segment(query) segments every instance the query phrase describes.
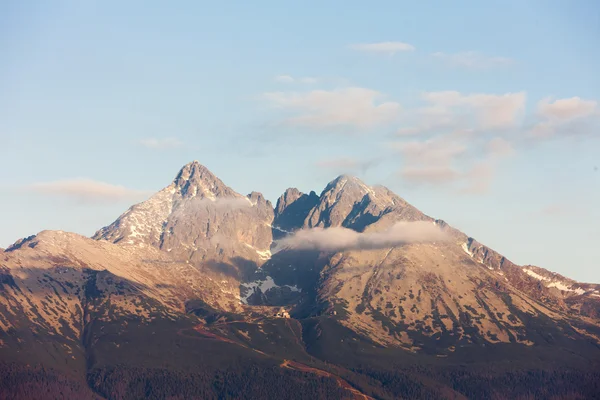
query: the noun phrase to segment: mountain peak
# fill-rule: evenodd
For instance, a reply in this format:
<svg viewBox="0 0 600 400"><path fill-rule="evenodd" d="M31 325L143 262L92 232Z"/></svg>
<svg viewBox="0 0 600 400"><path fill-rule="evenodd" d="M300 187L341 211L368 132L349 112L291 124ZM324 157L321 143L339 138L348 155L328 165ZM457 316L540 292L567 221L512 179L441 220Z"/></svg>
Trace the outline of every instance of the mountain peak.
<svg viewBox="0 0 600 400"><path fill-rule="evenodd" d="M182 196L187 197L194 197L198 193L205 197L213 199L216 197L231 196L235 196L235 192L228 187L207 168L195 160L182 167L172 183L181 191Z"/></svg>
<svg viewBox="0 0 600 400"><path fill-rule="evenodd" d="M368 193L373 193L372 188L367 185L361 180L354 176L344 174L339 176L330 182L325 188L321 195L322 198L326 193L331 193L336 194L342 191L346 192L347 191L352 192L361 197Z"/></svg>

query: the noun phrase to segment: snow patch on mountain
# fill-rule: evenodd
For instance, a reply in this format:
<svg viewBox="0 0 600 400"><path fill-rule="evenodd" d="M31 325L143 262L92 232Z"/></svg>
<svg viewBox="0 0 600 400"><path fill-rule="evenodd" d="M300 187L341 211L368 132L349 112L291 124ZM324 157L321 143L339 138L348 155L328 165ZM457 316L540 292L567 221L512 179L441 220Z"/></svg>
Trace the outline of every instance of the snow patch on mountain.
<svg viewBox="0 0 600 400"><path fill-rule="evenodd" d="M472 258L473 258L474 254L470 251L467 243L463 243L461 246L464 252ZM435 226L435 221L433 221L434 223Z"/></svg>
<svg viewBox="0 0 600 400"><path fill-rule="evenodd" d="M295 292L301 292L301 289L294 285L284 285L278 286L270 276L266 276L264 279L258 280L251 282L241 284L241 286L247 289L245 296L240 296L240 301L244 304L248 304L248 300L251 295L255 293L256 290L260 288L261 292L264 293L273 288L282 288L286 287Z"/></svg>
<svg viewBox="0 0 600 400"><path fill-rule="evenodd" d="M536 279L543 281L550 281L550 278L548 278L538 274L532 270L530 269L523 268L523 272L524 272L528 275Z"/></svg>

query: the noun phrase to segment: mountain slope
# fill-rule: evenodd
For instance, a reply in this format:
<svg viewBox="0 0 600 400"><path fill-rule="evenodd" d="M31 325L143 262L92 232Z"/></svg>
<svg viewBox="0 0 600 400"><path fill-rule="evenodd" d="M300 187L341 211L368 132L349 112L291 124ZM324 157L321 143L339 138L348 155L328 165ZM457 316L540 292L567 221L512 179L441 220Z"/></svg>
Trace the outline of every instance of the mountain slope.
<svg viewBox="0 0 600 400"><path fill-rule="evenodd" d="M497 253L443 222L427 216L385 188L369 187L355 177L340 176L326 187L315 206L304 214L303 227L346 227L365 233L385 231L398 222L421 221L430 222L447 234L448 241L409 244L388 248L369 250L359 249L323 254L326 260L317 283L319 310L335 315L347 327L385 345L397 345L414 350L432 347L431 351L446 353L459 345L478 343L519 343L531 345L545 341L543 333L527 322L532 318L549 319L559 326L561 336L598 342L600 337L595 329L598 305L596 285L570 283L571 290L561 283L562 293L532 281L531 269L518 267ZM300 273L293 265L283 267L290 259L283 254L277 254L264 268L283 281L292 283L301 280L292 275ZM571 292L584 296L568 305L565 301Z"/></svg>
<svg viewBox="0 0 600 400"><path fill-rule="evenodd" d="M355 177L342 176L329 183L320 195L287 189L274 208L260 193L238 194L196 161L183 167L171 184L146 201L134 206L91 238L64 232L45 231L18 241L0 254L0 397L31 398L33 394L61 392L77 398L227 398L482 398L531 397L586 398L597 392L600 375L600 286L576 282L538 267L517 265L441 220L429 217L383 186L370 187ZM399 228L407 237L424 226L441 234L402 241L391 238ZM287 246L315 233L319 235L309 248Z"/></svg>

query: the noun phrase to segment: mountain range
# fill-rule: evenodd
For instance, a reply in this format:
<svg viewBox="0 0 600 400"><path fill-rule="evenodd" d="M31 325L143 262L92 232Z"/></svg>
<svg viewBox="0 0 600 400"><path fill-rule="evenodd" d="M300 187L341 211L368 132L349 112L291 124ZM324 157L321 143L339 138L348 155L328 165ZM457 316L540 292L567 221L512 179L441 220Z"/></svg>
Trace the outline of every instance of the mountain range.
<svg viewBox="0 0 600 400"><path fill-rule="evenodd" d="M330 182L320 194L289 188L273 205L261 193L239 194L197 161L185 165L169 185L145 201L135 205L90 238L62 231L44 231L20 240L0 252L0 398L156 399L265 398L439 398L593 398L600 393L600 285L578 282L537 266L517 264L439 219L428 216L383 186L369 186L355 177L343 175Z"/></svg>

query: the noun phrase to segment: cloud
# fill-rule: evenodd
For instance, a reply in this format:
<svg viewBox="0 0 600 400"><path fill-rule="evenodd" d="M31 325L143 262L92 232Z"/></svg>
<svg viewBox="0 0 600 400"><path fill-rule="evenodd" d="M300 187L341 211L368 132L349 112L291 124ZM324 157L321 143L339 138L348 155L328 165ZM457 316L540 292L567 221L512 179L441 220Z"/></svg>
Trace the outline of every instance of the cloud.
<svg viewBox="0 0 600 400"><path fill-rule="evenodd" d="M387 53L391 55L395 54L397 52L414 51L415 47L412 45L407 43L395 41L388 41L386 42L373 43L359 44L354 44L349 46L351 49L359 51L377 53Z"/></svg>
<svg viewBox="0 0 600 400"><path fill-rule="evenodd" d="M526 96L524 92L502 94L502 95L479 93L467 94L463 94L457 91L440 91L436 92L427 92L423 94L422 98L432 104L439 114L448 116L454 115L461 114L472 120L473 126L477 129L485 130L490 129L500 129L514 127L518 121L525 108Z"/></svg>
<svg viewBox="0 0 600 400"><path fill-rule="evenodd" d="M465 152L467 148L465 144L453 140L449 137L439 137L422 141L396 142L390 144L390 147L401 153L406 161L410 163L421 163L429 165L436 164L446 164Z"/></svg>
<svg viewBox="0 0 600 400"><path fill-rule="evenodd" d="M299 231L276 242L274 253L284 249L307 250L315 250L333 252L355 250L369 250L390 248L408 243L442 241L447 239L446 235L441 229L430 222L419 221L417 222L398 222L385 231L359 233L353 230L341 227L304 229Z"/></svg>
<svg viewBox="0 0 600 400"><path fill-rule="evenodd" d="M596 101L584 100L579 97L572 97L553 101L549 98L542 99L538 104L538 114L543 117L552 120L564 121L591 116L591 115L595 113L598 105Z"/></svg>
<svg viewBox="0 0 600 400"><path fill-rule="evenodd" d="M196 197L184 208L182 207L178 210L183 213L188 213L192 210L197 209L211 208L220 211L247 209L251 208L254 204L246 197L239 197L219 198L213 199Z"/></svg>
<svg viewBox="0 0 600 400"><path fill-rule="evenodd" d="M364 172L378 162L375 160L359 160L354 158L344 157L339 158L333 158L317 161L315 164L316 167L321 168L334 170L340 172L344 172L354 170L359 170Z"/></svg>
<svg viewBox="0 0 600 400"><path fill-rule="evenodd" d="M127 200L131 201L140 200L148 196L151 192L129 189L122 186L107 183L83 178L64 180L49 182L32 184L26 187L27 190L39 193L45 195L57 196L72 199L81 202L89 203L98 202L115 202Z"/></svg>
<svg viewBox="0 0 600 400"><path fill-rule="evenodd" d="M146 138L139 140L139 144L145 147L153 149L167 149L180 147L184 143L176 138L172 137L168 137L166 138Z"/></svg>
<svg viewBox="0 0 600 400"><path fill-rule="evenodd" d="M296 82L308 84L313 84L317 82L317 79L313 77L307 77L295 78L291 76L287 75L279 75L274 78L275 82L284 83L296 83Z"/></svg>
<svg viewBox="0 0 600 400"><path fill-rule="evenodd" d="M467 147L462 139L451 136L439 136L425 140L416 140L391 143L387 146L401 154L404 166L398 173L404 180L412 184L447 184L460 178L461 174L455 165L457 158L463 155L467 151Z"/></svg>
<svg viewBox="0 0 600 400"><path fill-rule="evenodd" d="M519 126L525 109L526 97L525 92L499 94L477 93L466 94L456 91L422 92L421 99L426 103L422 106L404 110L400 121L401 127L396 132L396 136L411 136L445 132L456 132L471 133L508 130Z"/></svg>
<svg viewBox="0 0 600 400"><path fill-rule="evenodd" d="M472 51L466 51L464 52L452 53L450 54L442 52L437 52L432 54L433 57L440 60L448 65L455 67L459 67L471 69L484 69L496 67L503 67L512 65L515 62L511 59L506 57L491 56L487 56L478 52Z"/></svg>
<svg viewBox="0 0 600 400"><path fill-rule="evenodd" d="M475 194L480 195L488 192L495 173L495 163L491 160L486 160L482 161L479 161L473 164L469 170L463 175L463 185L459 192L465 194Z"/></svg>
<svg viewBox="0 0 600 400"><path fill-rule="evenodd" d="M486 146L489 155L493 157L500 157L509 156L515 153L515 149L509 141L501 137L495 137L488 142Z"/></svg>
<svg viewBox="0 0 600 400"><path fill-rule="evenodd" d="M401 178L410 184L417 185L450 186L455 188L459 193L480 194L487 192L490 186L497 164L504 158L515 153L512 144L502 137L496 137L488 141L483 138L472 138L455 134L448 134L421 141L415 140L388 144L402 155L403 166L398 173Z"/></svg>
<svg viewBox="0 0 600 400"><path fill-rule="evenodd" d="M537 120L527 132L529 136L539 139L549 138L558 134L565 135L570 135L594 131L597 131L597 127L592 126L600 115L597 102L590 100L584 100L578 97L559 99L554 101L550 98L545 98L538 102L537 109Z"/></svg>
<svg viewBox="0 0 600 400"><path fill-rule="evenodd" d="M368 128L393 121L398 118L401 108L400 103L381 101L384 97L380 92L368 89L356 87L347 88L329 91L323 90L316 90L300 93L275 92L265 93L262 97L277 108L293 112L297 114L285 120L287 124L317 128L340 126L346 126L360 128Z"/></svg>
<svg viewBox="0 0 600 400"><path fill-rule="evenodd" d="M295 79L292 77L288 75L279 75L274 78L274 79L276 82L283 83L291 83L295 82Z"/></svg>

